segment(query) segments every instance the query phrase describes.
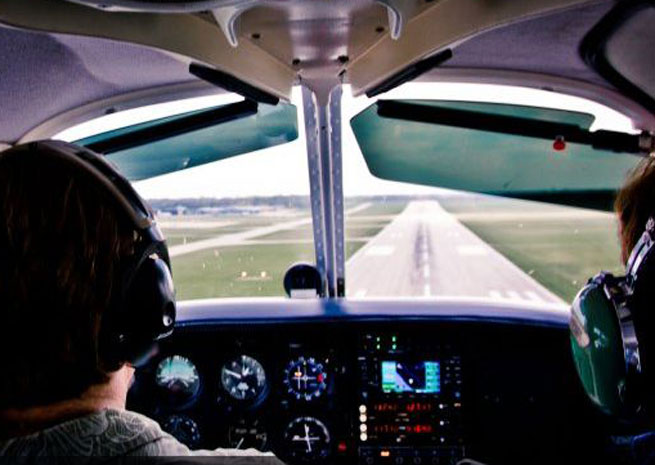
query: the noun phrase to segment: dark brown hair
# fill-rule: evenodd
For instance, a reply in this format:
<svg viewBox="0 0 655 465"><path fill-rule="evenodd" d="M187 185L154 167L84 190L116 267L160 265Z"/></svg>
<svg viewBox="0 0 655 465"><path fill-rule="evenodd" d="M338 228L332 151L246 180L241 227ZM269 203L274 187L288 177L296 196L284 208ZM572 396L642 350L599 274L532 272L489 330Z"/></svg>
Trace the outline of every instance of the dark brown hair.
<svg viewBox="0 0 655 465"><path fill-rule="evenodd" d="M623 260L625 261L643 233L648 218L655 215L655 158L647 158L638 164L629 176L625 184L618 194L615 201L615 210L618 216L620 224L620 232Z"/></svg>
<svg viewBox="0 0 655 465"><path fill-rule="evenodd" d="M120 261L133 250L133 232L106 194L80 172L35 151L15 153L11 150L0 154L0 351L3 355L0 380L0 408L36 406L76 397L94 384L105 382L108 374L99 355L99 333L104 313L109 306L120 276Z"/></svg>

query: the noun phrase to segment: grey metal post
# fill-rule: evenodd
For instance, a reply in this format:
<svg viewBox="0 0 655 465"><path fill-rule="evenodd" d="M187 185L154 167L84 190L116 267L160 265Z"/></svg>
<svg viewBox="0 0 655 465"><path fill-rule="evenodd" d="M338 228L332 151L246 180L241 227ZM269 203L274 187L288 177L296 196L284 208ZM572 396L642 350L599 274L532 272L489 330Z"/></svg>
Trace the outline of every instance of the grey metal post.
<svg viewBox="0 0 655 465"><path fill-rule="evenodd" d="M322 98L306 86L302 87L310 183L311 206L315 243L316 265L324 280L326 295L330 297L342 297L345 291L345 270L342 175L341 140L341 85L337 85L327 94L327 98Z"/></svg>

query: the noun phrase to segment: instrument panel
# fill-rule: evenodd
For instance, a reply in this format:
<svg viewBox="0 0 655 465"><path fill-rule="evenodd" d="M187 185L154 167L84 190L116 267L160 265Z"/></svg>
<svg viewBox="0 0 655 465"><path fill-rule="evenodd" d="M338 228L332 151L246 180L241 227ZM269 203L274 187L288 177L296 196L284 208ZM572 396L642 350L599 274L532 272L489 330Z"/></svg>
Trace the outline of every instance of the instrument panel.
<svg viewBox="0 0 655 465"><path fill-rule="evenodd" d="M564 328L521 328L463 323L352 324L344 326L335 322L319 324L253 325L245 327L201 325L178 328L172 337L162 342L157 356L146 366L138 370L127 407L155 418L166 430L193 449L250 448L272 452L289 464L317 463L421 465L451 465L466 457L488 462L517 463L512 457L552 457L569 442L560 437L573 429L585 416L572 414L585 401L582 393L578 396L574 377L561 376L562 357L569 357L568 334ZM557 447L538 449L537 438L557 437ZM573 375L573 367L566 358L565 368ZM552 361L545 353L561 355ZM537 365L526 364L525 360L538 361ZM531 421L531 429L523 427Z"/></svg>
<svg viewBox="0 0 655 465"><path fill-rule="evenodd" d="M263 451L271 450L270 435L264 421L257 420L254 415L268 398L273 384L273 395L279 403L279 407L290 412L297 410L306 411L299 406L306 405L308 410L320 411L319 405L327 405L323 398L328 393L330 359L299 355L289 360L280 377L275 373L267 372L262 363L250 354L242 353L224 361L222 365L215 370L219 375L218 387L203 386L204 391L216 391L215 404L217 411L235 420L227 429L227 440L221 446L239 449L254 448ZM177 354L164 356L157 365L154 377L158 396L162 400L160 410L162 428L190 447L195 448L202 444L208 447L217 447L206 439L201 441L200 427L193 413L203 383L211 383L214 376L209 372L204 372L202 380L195 364L187 357ZM314 460L327 457L330 453L331 439L330 432L323 422L312 416L298 416L291 419L284 428L282 438L288 448L290 457L302 460Z"/></svg>
<svg viewBox="0 0 655 465"><path fill-rule="evenodd" d="M190 447L211 449L219 447L241 449L253 448L263 451L273 451L291 463L304 463L324 460L332 456L335 449L344 449L350 427L350 418L337 410L339 403L337 394L350 388L352 362L344 359L342 351L333 348L329 342L311 337L311 343L302 335L282 342L268 334L261 338L255 335L218 340L203 332L176 331L175 336L161 344L159 354L146 366L138 370L128 401L129 407L155 418L164 429Z"/></svg>

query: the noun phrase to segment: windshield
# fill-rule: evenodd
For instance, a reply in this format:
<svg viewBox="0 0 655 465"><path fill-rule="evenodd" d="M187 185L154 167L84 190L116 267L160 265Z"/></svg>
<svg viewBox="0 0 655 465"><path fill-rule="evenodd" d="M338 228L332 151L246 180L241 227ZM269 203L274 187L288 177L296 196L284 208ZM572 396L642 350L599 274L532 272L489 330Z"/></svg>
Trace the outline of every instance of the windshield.
<svg viewBox="0 0 655 465"><path fill-rule="evenodd" d="M343 174L345 222L346 296L353 298L392 297L505 299L515 301L557 303L569 302L583 283L602 268L619 273L621 266L615 219L611 213L381 180L371 174L349 123L343 125ZM280 145L221 160L136 182L137 191L152 204L169 245L174 278L179 300L224 297L284 296L283 275L296 262L316 263L310 203L308 169L300 89L294 90L292 103L298 110L298 139ZM384 96L407 99L458 100L454 97L489 102L489 95L497 96L499 103L540 103L579 113L571 117L583 127L631 131L629 120L600 105L561 95L555 100L552 93L512 88L447 84L408 84ZM166 109L156 108L135 119L114 115L109 116L134 124L239 101L232 96L176 103ZM62 133L59 138L77 140L122 127L112 119ZM372 105L375 100L351 97L347 88L342 101L342 118L345 123ZM416 144L430 143L414 135ZM393 141L393 130L386 135Z"/></svg>

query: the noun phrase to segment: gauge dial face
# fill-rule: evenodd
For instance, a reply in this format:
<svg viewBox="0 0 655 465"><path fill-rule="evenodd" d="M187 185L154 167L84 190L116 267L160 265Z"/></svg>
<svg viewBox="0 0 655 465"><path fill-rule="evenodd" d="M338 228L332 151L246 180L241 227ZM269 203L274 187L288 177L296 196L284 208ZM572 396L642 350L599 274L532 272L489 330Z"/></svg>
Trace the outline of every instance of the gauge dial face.
<svg viewBox="0 0 655 465"><path fill-rule="evenodd" d="M267 445L268 437L267 432L263 429L258 420L252 421L254 422L242 421L229 428L228 436L230 448L239 449L246 449L253 448L262 451L267 450Z"/></svg>
<svg viewBox="0 0 655 465"><path fill-rule="evenodd" d="M325 425L317 419L312 417L300 417L293 420L287 427L285 431L285 441L287 445L287 449L291 457L307 461L324 458L330 453L330 435Z"/></svg>
<svg viewBox="0 0 655 465"><path fill-rule="evenodd" d="M155 378L157 386L164 390L167 394L171 396L171 400L175 402L183 402L193 399L198 393L200 389L200 379L195 365L188 359L182 356L176 355L166 358L161 361L157 367Z"/></svg>
<svg viewBox="0 0 655 465"><path fill-rule="evenodd" d="M305 357L301 357L296 360L291 361L285 370L284 384L287 386L288 393L299 400L309 401L316 398L319 398L326 388L327 373L322 363L318 362L312 357L305 359Z"/></svg>
<svg viewBox="0 0 655 465"><path fill-rule="evenodd" d="M253 358L246 355L242 355L237 358L226 363L223 367L221 373L221 383L224 389L235 399L242 401L255 401L263 398L266 392L266 377L265 372L261 364Z"/></svg>
<svg viewBox="0 0 655 465"><path fill-rule="evenodd" d="M191 418L181 415L172 415L163 422L162 427L164 430L172 435L178 440L190 448L196 447L200 441L200 434L198 426Z"/></svg>

